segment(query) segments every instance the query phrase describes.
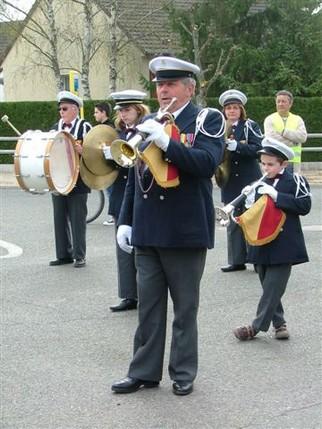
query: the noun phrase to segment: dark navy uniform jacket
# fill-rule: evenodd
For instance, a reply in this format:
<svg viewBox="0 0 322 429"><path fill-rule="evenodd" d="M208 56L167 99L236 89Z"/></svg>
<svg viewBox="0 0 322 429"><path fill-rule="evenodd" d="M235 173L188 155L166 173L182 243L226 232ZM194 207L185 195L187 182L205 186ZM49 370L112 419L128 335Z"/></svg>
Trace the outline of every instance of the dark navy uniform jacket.
<svg viewBox="0 0 322 429"><path fill-rule="evenodd" d="M118 219L123 199L126 185L129 173L129 169L121 167L116 164L116 168L119 170L119 174L114 182L111 186L111 191L109 197L109 208L108 213ZM127 140L133 136L129 136L125 129L119 132L119 138L123 140Z"/></svg>
<svg viewBox="0 0 322 429"><path fill-rule="evenodd" d="M148 246L177 248L182 247L205 247L212 248L214 244L214 209L212 195L212 177L222 158L224 147L224 138L211 138L199 132L194 140L192 147L187 146L171 139L164 157L179 168L180 186L165 189L156 184L149 170L145 172L142 184L138 178L138 167L131 168L118 224L132 225L132 244L136 246ZM185 109L179 114L175 121L180 130L181 134L186 134L190 139L195 130L196 118L200 109L190 102ZM210 134L216 134L222 126L222 117L218 111L211 111L205 120L204 127Z"/></svg>
<svg viewBox="0 0 322 429"><path fill-rule="evenodd" d="M69 133L77 140L83 140L88 131L92 128L89 122L79 118L78 117ZM72 191L68 195L80 193L90 193L91 191L89 187L85 184L79 175L75 186ZM63 130L63 121L61 120L56 123L52 129L59 131Z"/></svg>
<svg viewBox="0 0 322 429"><path fill-rule="evenodd" d="M310 194L305 195L302 191L296 198L297 185L292 174L285 170L283 174L278 181L275 188L278 192L276 206L284 211L286 215L286 220L281 231L275 240L263 246L249 246L248 259L250 263L265 265L286 264L297 264L309 261L307 253L299 216L309 214L311 207L311 198ZM303 178L305 182L308 192L309 186L306 180ZM256 194L255 200L261 195ZM270 179L265 179L266 183Z"/></svg>
<svg viewBox="0 0 322 429"><path fill-rule="evenodd" d="M226 204L230 202L240 194L242 189L262 176L259 164L257 151L263 148L261 145L262 137L257 137L262 134L260 129L257 123L248 119L248 121L240 120L234 130L234 137L237 142L237 147L236 151L231 151L230 154L231 161L230 168L230 175L227 183L221 190L221 196L222 202ZM248 131L248 139L245 133L246 125L247 121L251 125L247 127ZM241 141L245 141L246 139L247 143L241 143Z"/></svg>

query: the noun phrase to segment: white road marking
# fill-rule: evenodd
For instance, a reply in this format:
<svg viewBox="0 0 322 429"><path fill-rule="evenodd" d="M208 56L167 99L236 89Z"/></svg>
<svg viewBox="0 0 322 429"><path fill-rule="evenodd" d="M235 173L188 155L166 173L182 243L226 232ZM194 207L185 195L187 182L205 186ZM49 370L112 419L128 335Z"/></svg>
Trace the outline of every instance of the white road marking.
<svg viewBox="0 0 322 429"><path fill-rule="evenodd" d="M12 243L7 242L2 240L0 240L0 247L1 247L7 250L8 253L4 255L0 255L0 258L9 258L18 257L22 255L23 251L24 250L20 247Z"/></svg>
<svg viewBox="0 0 322 429"><path fill-rule="evenodd" d="M322 225L305 225L307 226L303 226L303 230L310 231L322 231Z"/></svg>

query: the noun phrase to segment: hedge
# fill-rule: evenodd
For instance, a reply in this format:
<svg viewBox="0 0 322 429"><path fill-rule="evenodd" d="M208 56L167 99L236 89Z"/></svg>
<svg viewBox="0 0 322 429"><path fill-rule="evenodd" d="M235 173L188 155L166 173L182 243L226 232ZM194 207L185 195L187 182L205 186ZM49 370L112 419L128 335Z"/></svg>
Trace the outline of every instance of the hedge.
<svg viewBox="0 0 322 429"><path fill-rule="evenodd" d="M39 129L45 131L50 129L57 120L58 115L56 102L0 102L0 117L6 114L9 118L9 120L20 132L24 132L29 129L34 130ZM301 116L304 120L309 133L322 133L322 97L313 97L311 98L296 98L294 104L292 111ZM266 116L275 111L275 101L273 97L253 97L248 100L247 106L247 113L249 117L258 122L263 130L263 121ZM94 110L94 106L98 101L91 100L84 102L85 119L94 125L95 124L93 114ZM303 161L322 161L322 152L303 152ZM15 136L14 131L6 124L0 121L0 136ZM12 155L0 155L0 163L5 164L14 162ZM0 141L0 149L14 149L16 142L4 142ZM309 139L307 146L322 146L322 138L320 139ZM157 100L151 99L146 102L150 106L151 111L155 111L158 105ZM208 106L219 108L218 103L218 99L208 98Z"/></svg>

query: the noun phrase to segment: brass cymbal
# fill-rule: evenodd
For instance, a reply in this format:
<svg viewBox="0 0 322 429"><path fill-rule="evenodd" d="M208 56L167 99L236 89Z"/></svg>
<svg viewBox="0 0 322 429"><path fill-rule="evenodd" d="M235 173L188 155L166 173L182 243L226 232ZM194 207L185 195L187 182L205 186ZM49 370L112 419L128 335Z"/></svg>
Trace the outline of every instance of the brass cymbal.
<svg viewBox="0 0 322 429"><path fill-rule="evenodd" d="M80 175L85 184L92 189L103 190L113 184L116 179L118 175L119 171L118 169L111 170L111 171L104 175L95 175L89 170L85 164L84 159L80 159Z"/></svg>
<svg viewBox="0 0 322 429"><path fill-rule="evenodd" d="M111 127L107 125L100 124L92 128L86 135L84 139L83 144L82 158L84 159L87 169L93 174L98 176L105 175L109 173L115 169L115 165L114 161L107 161L104 156L102 149L104 145L110 146L113 140L117 139L118 135L116 131Z"/></svg>

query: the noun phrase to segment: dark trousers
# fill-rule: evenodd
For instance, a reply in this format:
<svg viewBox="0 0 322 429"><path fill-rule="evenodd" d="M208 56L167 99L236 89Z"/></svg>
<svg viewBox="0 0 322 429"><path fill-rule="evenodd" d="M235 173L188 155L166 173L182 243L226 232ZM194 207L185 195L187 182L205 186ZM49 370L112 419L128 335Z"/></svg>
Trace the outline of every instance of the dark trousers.
<svg viewBox="0 0 322 429"><path fill-rule="evenodd" d="M122 250L119 246L116 239L117 272L118 274L118 293L120 298L123 299L127 298L130 299L137 299L137 287L136 272L134 251L130 254ZM115 235L117 231L117 220L118 219L114 218L115 222Z"/></svg>
<svg viewBox="0 0 322 429"><path fill-rule="evenodd" d="M166 333L168 290L173 302L174 319L172 325L172 337L169 366L169 375L172 380L185 381L193 381L196 377L198 362L198 346L197 317L199 302L199 294L200 282L204 269L207 251L205 248L185 249L145 247L137 247L135 251L138 284L139 312L139 323L134 340L134 354L128 373L130 377L146 380L159 381L162 377Z"/></svg>
<svg viewBox="0 0 322 429"><path fill-rule="evenodd" d="M65 196L61 195L52 195L54 218L56 256L58 259L69 258L80 259L86 257L86 229L87 203L88 193L80 193Z"/></svg>
<svg viewBox="0 0 322 429"><path fill-rule="evenodd" d="M281 300L286 288L291 272L292 264L282 264L280 265L256 265L257 270L263 290L263 293L261 297L257 308L256 317L253 322L252 325L256 331L268 331L271 321L275 329L286 323L284 317L284 311Z"/></svg>
<svg viewBox="0 0 322 429"><path fill-rule="evenodd" d="M244 265L247 261L247 245L244 236L243 232L239 225L232 221L231 221L227 227L227 238L228 260L228 265Z"/></svg>

